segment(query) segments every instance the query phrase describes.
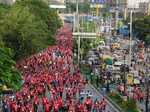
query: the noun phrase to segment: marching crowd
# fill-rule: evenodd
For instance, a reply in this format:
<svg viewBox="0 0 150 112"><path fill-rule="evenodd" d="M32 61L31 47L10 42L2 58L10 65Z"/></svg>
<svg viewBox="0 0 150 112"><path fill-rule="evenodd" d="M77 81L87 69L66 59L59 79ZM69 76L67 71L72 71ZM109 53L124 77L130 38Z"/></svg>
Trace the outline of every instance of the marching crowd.
<svg viewBox="0 0 150 112"><path fill-rule="evenodd" d="M5 112L92 112L104 112L106 109L107 102L104 98L101 102L97 99L93 102L92 96L92 92L88 91L88 94L83 94L84 89L87 82L86 79L81 77L80 70L76 65L73 65L72 61L73 53L71 49L72 45L72 34L70 26L66 26L65 28L60 29L56 38L58 41L56 46L50 47L47 49L43 51L28 58L22 62L17 64L16 67L22 71L22 76L24 80L24 85L21 91L18 91L10 97L4 96L2 99L3 106L2 107L2 111Z"/></svg>

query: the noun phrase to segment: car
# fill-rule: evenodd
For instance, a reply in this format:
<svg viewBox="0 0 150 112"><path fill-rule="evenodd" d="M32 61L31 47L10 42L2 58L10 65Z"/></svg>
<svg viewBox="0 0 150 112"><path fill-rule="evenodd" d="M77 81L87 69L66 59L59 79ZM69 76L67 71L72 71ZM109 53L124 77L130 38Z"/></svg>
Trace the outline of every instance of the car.
<svg viewBox="0 0 150 112"><path fill-rule="evenodd" d="M139 79L134 77L134 84L140 84L140 83Z"/></svg>
<svg viewBox="0 0 150 112"><path fill-rule="evenodd" d="M82 64L84 64L85 66L86 62L85 60L84 60L82 60Z"/></svg>

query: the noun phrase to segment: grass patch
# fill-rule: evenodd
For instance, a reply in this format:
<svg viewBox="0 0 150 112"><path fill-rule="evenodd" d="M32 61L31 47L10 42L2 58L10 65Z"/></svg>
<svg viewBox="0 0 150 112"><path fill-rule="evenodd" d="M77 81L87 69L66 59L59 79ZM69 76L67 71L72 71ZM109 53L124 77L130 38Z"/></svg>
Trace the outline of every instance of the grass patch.
<svg viewBox="0 0 150 112"><path fill-rule="evenodd" d="M113 102L114 101L117 105L121 106L120 107L123 111L124 112L138 112L136 104L136 100L132 98L128 99L130 100L125 101L122 99L120 95L114 92L110 93L111 92L107 92L107 96L111 98Z"/></svg>
<svg viewBox="0 0 150 112"><path fill-rule="evenodd" d="M130 100L124 101L123 99L118 93L114 92L115 91L109 92L107 90L106 94L109 98L119 106L123 111L124 112L138 112L136 104L136 100L132 98L128 99ZM103 86L101 85L103 85L103 81L102 80L100 84L99 82L98 88L101 92ZM93 76L93 83L92 84L96 85L96 76Z"/></svg>

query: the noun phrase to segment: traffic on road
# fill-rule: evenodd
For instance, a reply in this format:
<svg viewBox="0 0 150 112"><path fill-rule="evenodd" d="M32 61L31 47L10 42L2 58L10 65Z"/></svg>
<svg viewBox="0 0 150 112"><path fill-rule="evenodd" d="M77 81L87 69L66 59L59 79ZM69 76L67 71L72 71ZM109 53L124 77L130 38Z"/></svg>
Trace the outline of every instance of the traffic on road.
<svg viewBox="0 0 150 112"><path fill-rule="evenodd" d="M114 37L109 36L105 39L102 39L99 46L93 50L90 51L87 60L85 60L85 64L86 63L93 68L93 72L92 74L96 75L98 81L96 82L102 82L101 84L104 89L105 87L107 91L114 91L120 94L120 96L127 99L132 98L134 98L137 102L138 109L144 111L145 109L145 103L149 101L148 94L149 96L148 90L150 83L150 79L149 68L150 70L149 63L149 57L147 51L145 50L144 43L136 39L132 40L131 44L132 50L131 55L129 51L130 45L129 38L127 37L118 36ZM98 67L94 65L99 65Z"/></svg>

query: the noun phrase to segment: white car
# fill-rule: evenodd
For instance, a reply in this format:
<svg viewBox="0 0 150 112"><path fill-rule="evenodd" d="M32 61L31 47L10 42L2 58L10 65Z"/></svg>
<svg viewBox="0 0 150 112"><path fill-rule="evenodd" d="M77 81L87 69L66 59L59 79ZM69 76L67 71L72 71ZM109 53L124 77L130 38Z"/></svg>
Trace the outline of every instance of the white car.
<svg viewBox="0 0 150 112"><path fill-rule="evenodd" d="M140 82L138 78L134 78L134 84L140 84Z"/></svg>

